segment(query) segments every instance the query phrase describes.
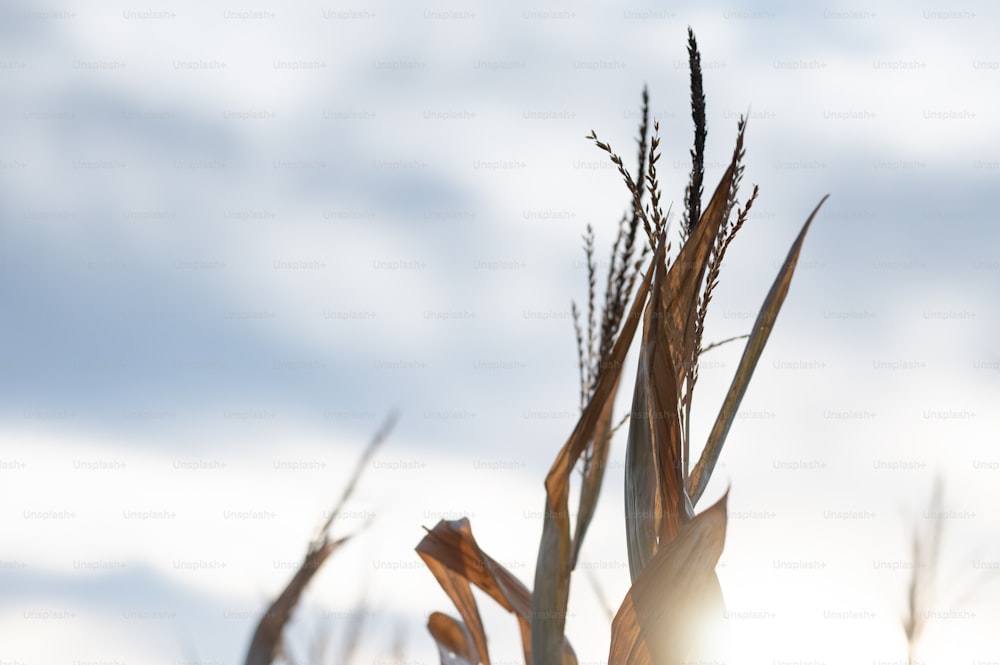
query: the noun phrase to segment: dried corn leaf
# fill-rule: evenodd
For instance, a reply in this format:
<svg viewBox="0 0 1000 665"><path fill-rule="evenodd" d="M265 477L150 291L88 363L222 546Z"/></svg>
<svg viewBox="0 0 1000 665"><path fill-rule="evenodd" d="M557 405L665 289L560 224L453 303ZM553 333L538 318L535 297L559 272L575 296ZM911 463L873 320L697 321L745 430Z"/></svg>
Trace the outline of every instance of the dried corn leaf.
<svg viewBox="0 0 1000 665"><path fill-rule="evenodd" d="M727 496L723 496L717 503L684 525L672 541L659 549L629 590L613 622L608 665L679 665L683 663L703 662L706 646L720 635L716 631L724 625L725 607L715 568L722 553L725 541Z"/></svg>
<svg viewBox="0 0 1000 665"><path fill-rule="evenodd" d="M829 195L823 197L806 221L791 248L762 305L728 392L697 464L691 474L691 498L694 503L698 501L706 487L738 409L787 293L807 231L820 208Z"/></svg>
<svg viewBox="0 0 1000 665"><path fill-rule="evenodd" d="M643 568L656 552L660 543L668 543L693 515L685 490L681 456L681 431L678 410L678 389L666 337L667 332L656 312L661 311L662 285L665 267L662 262L654 267L654 279L644 321L643 336L629 428L625 472L625 509L627 548L631 578L634 583Z"/></svg>
<svg viewBox="0 0 1000 665"><path fill-rule="evenodd" d="M428 629L437 644L442 665L476 665L479 661L472 634L462 622L440 612L433 612L430 616L428 622Z"/></svg>
<svg viewBox="0 0 1000 665"><path fill-rule="evenodd" d="M461 574L455 574L438 558L446 555L449 545L437 545L445 554L434 555L433 545L438 541L428 542L431 534L427 534L417 547L417 551L459 612L467 629L471 634L476 653L479 657L479 662L489 665L489 657L484 626L468 580ZM429 553L422 552L421 548L432 551ZM436 529L441 528L442 520Z"/></svg>
<svg viewBox="0 0 1000 665"><path fill-rule="evenodd" d="M573 550L571 564L571 569L575 570L580 551L588 528L593 517L599 497L613 433L613 409L618 385L616 382L604 406L604 410L599 417L589 459L584 464L577 518L573 540Z"/></svg>
<svg viewBox="0 0 1000 665"><path fill-rule="evenodd" d="M649 291L654 270L648 270L636 293L632 306L622 325L622 329L607 359L607 369L602 373L592 396L569 438L557 456L545 480L546 494L542 533L535 573L535 582L531 615L531 652L536 662L544 665L559 662L563 639L569 590L570 567L573 545L571 541L568 502L570 478L573 468L586 448L598 434L600 421L616 391L620 379L622 365L637 328ZM651 265L664 261L666 239L660 236Z"/></svg>
<svg viewBox="0 0 1000 665"><path fill-rule="evenodd" d="M485 634L474 598L472 597L470 583L475 585L518 618L527 665L531 665L532 597L530 590L503 566L488 555L479 547L472 533L468 519L450 521L442 520L419 543L416 550L456 605L472 635L473 642L483 664L489 665ZM577 660L568 641L562 640L561 662L565 665L575 665Z"/></svg>

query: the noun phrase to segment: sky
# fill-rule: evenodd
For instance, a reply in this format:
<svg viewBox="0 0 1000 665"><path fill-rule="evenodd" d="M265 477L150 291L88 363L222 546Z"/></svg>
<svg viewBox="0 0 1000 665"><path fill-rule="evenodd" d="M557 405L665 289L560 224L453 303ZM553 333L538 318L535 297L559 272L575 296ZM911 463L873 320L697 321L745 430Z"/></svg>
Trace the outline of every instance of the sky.
<svg viewBox="0 0 1000 665"><path fill-rule="evenodd" d="M353 615L365 618L356 663L404 665L438 662L425 626L429 611L455 612L412 549L437 520L469 517L480 546L531 586L548 468L580 414L571 304L587 298L581 235L593 225L601 269L629 197L612 163L585 138L593 129L632 169L643 85L660 128L664 201L681 210L692 141L685 32L691 25L701 47L708 122L706 190L713 189L732 153L738 116L749 113L743 197L758 183L761 196L729 252L709 315L708 340L747 333L792 240L819 199L830 194L806 240L789 294L699 510L730 491L728 538L719 571L730 614L734 663L906 663L902 618L910 575L927 573L931 592L918 663L995 662L1000 643L989 629L1000 619L997 413L1000 391L1000 240L994 202L1000 179L1000 21L989 3L754 4L420 4L360 1L347 3L5 4L0 11L0 518L0 664L241 663L256 620L289 578L384 416L398 408L400 421L334 525L334 535L357 534L316 576L287 635L296 662L336 662ZM606 661L610 629L604 603L616 609L628 587L622 504L625 430L614 443L602 499L574 580L567 631L582 664ZM706 353L694 399L693 439L706 437L742 351L736 342ZM482 599L494 663L521 662L515 620ZM914 562L912 540L940 525L938 565ZM626 372L616 411L626 413L634 369ZM929 508L936 478L942 483L941 507Z"/></svg>

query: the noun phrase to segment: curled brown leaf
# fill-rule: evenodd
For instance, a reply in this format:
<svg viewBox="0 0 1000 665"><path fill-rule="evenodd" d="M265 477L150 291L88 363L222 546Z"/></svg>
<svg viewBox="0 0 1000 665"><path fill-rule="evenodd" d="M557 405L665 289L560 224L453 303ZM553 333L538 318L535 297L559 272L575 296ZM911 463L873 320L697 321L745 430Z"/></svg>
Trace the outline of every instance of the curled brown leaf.
<svg viewBox="0 0 1000 665"><path fill-rule="evenodd" d="M697 662L704 657L707 641L720 638L718 630L725 620L725 606L715 568L725 545L727 494L715 504L682 527L675 538L657 552L633 584L621 605L613 622L608 665L678 665L682 663Z"/></svg>

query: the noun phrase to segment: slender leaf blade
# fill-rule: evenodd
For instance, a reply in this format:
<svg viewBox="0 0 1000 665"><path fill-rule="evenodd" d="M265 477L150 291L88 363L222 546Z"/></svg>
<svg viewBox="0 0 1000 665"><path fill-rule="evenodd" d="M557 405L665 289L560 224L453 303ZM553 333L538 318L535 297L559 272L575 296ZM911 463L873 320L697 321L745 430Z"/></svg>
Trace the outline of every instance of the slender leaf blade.
<svg viewBox="0 0 1000 665"><path fill-rule="evenodd" d="M579 506L573 539L573 547L571 569L575 568L584 539L595 512L602 485L613 432L613 411L618 384L616 383L604 405L604 409L597 422L590 459L583 469L583 479L580 492Z"/></svg>
<svg viewBox="0 0 1000 665"><path fill-rule="evenodd" d="M625 463L625 504L626 542L631 581L635 581L657 549L657 537L660 515L657 510L660 506L657 495L657 484L651 424L648 415L648 379L644 364L641 364L634 389L632 410L630 418Z"/></svg>
<svg viewBox="0 0 1000 665"><path fill-rule="evenodd" d="M430 616L428 622L428 629L437 644L442 665L477 665L479 660L471 632L462 622L440 612L433 612Z"/></svg>
<svg viewBox="0 0 1000 665"><path fill-rule="evenodd" d="M790 249L784 262L761 308L726 396L698 462L691 474L691 501L697 503L707 485L755 368L772 330L778 314L786 297L806 234L819 210L829 196L825 195L808 218Z"/></svg>

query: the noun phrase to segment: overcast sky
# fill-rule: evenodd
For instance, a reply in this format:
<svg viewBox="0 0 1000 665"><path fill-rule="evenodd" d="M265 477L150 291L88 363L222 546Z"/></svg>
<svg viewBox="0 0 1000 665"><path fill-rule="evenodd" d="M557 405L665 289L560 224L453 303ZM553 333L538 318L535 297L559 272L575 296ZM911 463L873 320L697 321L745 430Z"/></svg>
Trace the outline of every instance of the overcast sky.
<svg viewBox="0 0 1000 665"><path fill-rule="evenodd" d="M398 407L402 419L334 529L339 536L376 521L333 557L305 597L289 645L300 663L325 630L334 654L351 609L367 602L367 632L358 663L397 663L388 650L400 632L408 665L437 662L424 626L428 611L455 612L411 550L437 519L469 516L480 545L530 585L540 530L544 475L578 416L576 353L569 302L587 298L580 234L592 223L602 263L629 199L614 166L584 137L594 129L632 169L643 85L660 126L665 202L681 210L692 145L685 30L692 25L701 47L708 111L706 191L714 188L732 152L738 116L750 111L744 193L759 183L761 197L727 257L705 336L714 341L747 332L800 224L824 194L830 194L806 241L792 287L703 504L730 490L730 523L720 572L742 663L905 663L901 618L913 561L911 535L942 521L942 549L920 663L974 663L995 660L1000 644L987 630L1000 620L997 413L1000 391L1000 241L995 212L1000 173L1000 22L989 3L817 5L596 4L186 3L5 4L0 13L0 525L0 637L9 663L240 663L257 616L281 589L385 414ZM582 559L614 608L627 590L622 503L623 431ZM585 574L575 578L568 632L582 663L606 660L610 626ZM696 441L707 434L742 350L733 343L706 355L694 403ZM494 661L520 662L515 621L483 600ZM927 510L936 475L943 479L943 510ZM617 409L628 410L630 370Z"/></svg>

